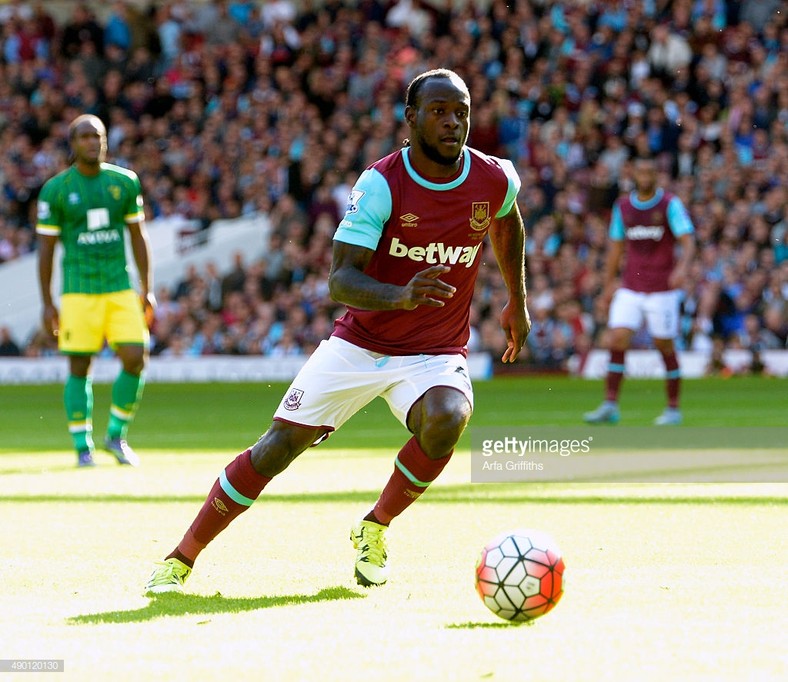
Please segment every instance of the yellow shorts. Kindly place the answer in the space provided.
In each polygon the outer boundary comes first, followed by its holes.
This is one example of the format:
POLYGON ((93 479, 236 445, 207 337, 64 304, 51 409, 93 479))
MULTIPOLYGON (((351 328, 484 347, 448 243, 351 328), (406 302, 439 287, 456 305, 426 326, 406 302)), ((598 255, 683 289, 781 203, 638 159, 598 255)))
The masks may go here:
POLYGON ((105 339, 111 347, 124 344, 147 345, 149 341, 149 332, 144 320, 143 307, 139 296, 133 289, 105 294, 63 294, 60 304, 58 345, 60 351, 66 354, 95 354, 103 348, 105 339))

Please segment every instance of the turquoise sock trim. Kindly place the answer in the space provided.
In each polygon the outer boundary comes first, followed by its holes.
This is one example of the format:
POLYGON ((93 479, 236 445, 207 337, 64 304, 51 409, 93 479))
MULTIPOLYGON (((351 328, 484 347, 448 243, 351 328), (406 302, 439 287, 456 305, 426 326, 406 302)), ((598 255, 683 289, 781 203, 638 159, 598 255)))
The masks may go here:
POLYGON ((255 500, 254 500, 243 495, 235 489, 229 481, 224 470, 222 470, 219 476, 220 485, 224 492, 235 502, 244 506, 251 506, 255 500))
POLYGON ((669 379, 676 379, 681 377, 681 374, 679 369, 675 369, 677 370, 672 370, 667 372, 666 374, 666 378, 669 379))
POLYGON ((425 488, 429 486, 431 482, 425 482, 418 479, 401 463, 397 457, 395 460, 395 466, 407 477, 410 482, 419 487, 425 488))
POLYGON ((616 373, 624 373, 625 369, 625 364, 610 363, 608 366, 608 371, 616 373))

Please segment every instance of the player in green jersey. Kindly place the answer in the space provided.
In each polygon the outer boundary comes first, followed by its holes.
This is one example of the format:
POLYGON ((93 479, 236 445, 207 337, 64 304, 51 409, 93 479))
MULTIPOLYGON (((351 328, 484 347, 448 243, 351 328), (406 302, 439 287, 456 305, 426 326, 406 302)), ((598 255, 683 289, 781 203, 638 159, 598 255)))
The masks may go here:
POLYGON ((140 460, 125 440, 128 427, 136 411, 143 389, 143 371, 147 363, 149 335, 146 319, 151 319, 156 305, 140 182, 134 172, 105 162, 107 147, 106 127, 97 116, 81 114, 69 126, 69 137, 74 159, 73 165, 46 182, 39 195, 37 225, 40 281, 44 329, 57 337, 59 350, 69 357, 70 374, 65 384, 64 399, 69 428, 78 456, 78 466, 94 466, 94 444, 92 430, 93 394, 90 375, 91 360, 107 342, 121 361, 122 368, 112 387, 112 403, 104 446, 122 464, 137 466, 140 460), (63 283, 59 312, 51 292, 54 254, 58 239, 63 247, 62 271, 63 283), (140 295, 132 286, 125 249, 125 229, 129 231, 132 250, 140 279, 140 295))

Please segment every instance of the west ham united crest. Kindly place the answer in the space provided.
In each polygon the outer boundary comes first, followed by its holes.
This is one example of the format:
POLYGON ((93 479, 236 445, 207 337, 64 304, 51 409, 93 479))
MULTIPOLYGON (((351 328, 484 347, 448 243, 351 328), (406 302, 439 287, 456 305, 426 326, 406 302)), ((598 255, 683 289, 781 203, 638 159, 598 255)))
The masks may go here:
POLYGON ((489 202, 472 202, 472 216, 470 219, 470 225, 473 230, 478 231, 484 230, 489 226, 491 221, 490 212, 490 206, 489 202))
POLYGON ((283 406, 286 410, 291 411, 299 409, 301 405, 301 401, 304 393, 304 391, 299 389, 293 388, 284 400, 283 406))

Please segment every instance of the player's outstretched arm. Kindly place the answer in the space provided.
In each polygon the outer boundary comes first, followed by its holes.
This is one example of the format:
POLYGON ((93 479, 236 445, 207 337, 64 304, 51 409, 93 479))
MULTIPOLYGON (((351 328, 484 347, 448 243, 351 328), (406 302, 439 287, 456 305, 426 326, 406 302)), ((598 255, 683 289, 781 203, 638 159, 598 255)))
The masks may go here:
POLYGON ((369 249, 335 240, 333 250, 333 258, 331 272, 329 276, 329 290, 334 301, 357 308, 368 310, 389 310, 402 309, 411 310, 421 305, 440 307, 444 306, 444 300, 454 296, 455 288, 439 279, 440 275, 451 270, 448 266, 439 265, 428 268, 415 274, 407 284, 402 286, 380 282, 363 272, 375 253, 369 249))
POLYGON ((521 350, 530 331, 530 319, 526 304, 525 267, 525 231, 523 222, 516 201, 507 215, 493 221, 489 233, 494 252, 508 291, 509 299, 501 314, 500 323, 506 335, 507 347, 502 357, 502 362, 514 362, 521 350))

